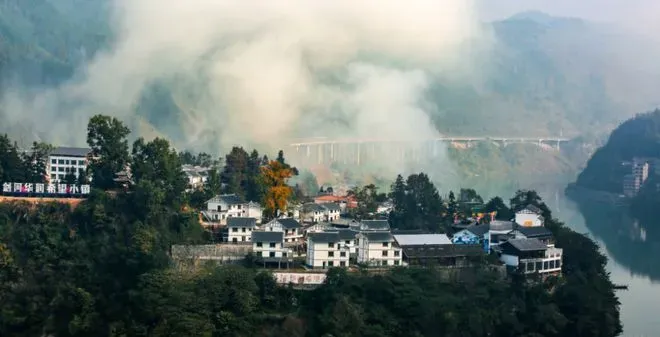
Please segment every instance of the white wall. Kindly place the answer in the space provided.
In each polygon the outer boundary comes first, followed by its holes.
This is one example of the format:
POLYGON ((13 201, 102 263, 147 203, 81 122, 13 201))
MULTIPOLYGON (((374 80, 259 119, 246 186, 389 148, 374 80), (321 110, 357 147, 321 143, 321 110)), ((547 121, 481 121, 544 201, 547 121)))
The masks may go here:
POLYGON ((517 256, 505 254, 503 254, 500 256, 500 260, 505 264, 508 266, 517 267, 519 262, 517 256))
POLYGON ((236 240, 236 242, 250 242, 251 240, 251 234, 254 229, 255 228, 247 227, 234 227, 230 228, 227 228, 228 232, 228 242, 234 242, 234 237, 236 240), (234 231, 235 228, 238 231, 234 231))
POLYGON ((87 166, 87 159, 82 157, 58 156, 49 156, 48 160, 48 164, 47 173, 51 181, 59 181, 63 179, 66 175, 68 169, 73 169, 75 175, 77 179, 78 177, 79 170, 86 170, 87 166), (53 175, 55 176, 53 179, 53 175))
POLYGON ((538 215, 531 213, 516 213, 515 218, 515 222, 520 225, 522 226, 529 227, 539 227, 543 225, 538 215))
POLYGON ((373 243, 369 243, 365 236, 360 239, 357 262, 360 263, 365 263, 376 266, 385 264, 389 266, 401 265, 402 257, 402 253, 400 248, 394 246, 392 242, 388 242, 386 247, 384 247, 382 242, 373 243), (387 256, 383 256, 383 251, 387 252, 387 256), (398 252, 398 256, 395 256, 395 252, 398 252))
POLYGON ((349 257, 350 253, 347 248, 343 248, 341 244, 335 243, 332 248, 328 247, 328 243, 314 243, 308 245, 306 264, 314 268, 322 268, 324 261, 327 269, 329 266, 329 262, 333 261, 333 267, 340 267, 342 261, 347 268, 349 264, 349 257), (328 256, 331 251, 335 255, 332 257, 328 256), (345 256, 341 256, 343 252, 345 256))

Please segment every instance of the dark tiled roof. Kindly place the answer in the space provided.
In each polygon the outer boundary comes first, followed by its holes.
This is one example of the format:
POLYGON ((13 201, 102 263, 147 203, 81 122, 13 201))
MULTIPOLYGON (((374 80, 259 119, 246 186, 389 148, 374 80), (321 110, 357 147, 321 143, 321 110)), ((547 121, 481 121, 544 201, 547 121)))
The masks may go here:
POLYGON ((365 230, 374 230, 374 231, 378 230, 380 231, 389 230, 390 228, 389 222, 386 220, 363 220, 361 222, 365 230))
POLYGON ((282 242, 283 240, 283 232, 275 231, 267 232, 269 231, 253 231, 251 235, 252 237, 252 242, 282 242))
POLYGON ((363 233, 367 240, 371 242, 388 242, 392 241, 392 236, 390 232, 381 231, 377 232, 375 231, 373 232, 367 232, 363 233))
POLYGON ((247 217, 229 217, 227 220, 227 227, 255 227, 256 225, 256 220, 255 218, 247 217))
POLYGON ((539 215, 543 213, 542 212, 541 209, 535 206, 530 204, 525 207, 525 211, 526 210, 539 215))
POLYGON ((341 209, 339 204, 335 203, 324 203, 320 205, 327 209, 331 211, 340 211, 341 209))
POLYGON ((348 229, 339 229, 341 230, 337 230, 339 237, 342 241, 350 240, 354 240, 355 239, 358 232, 348 229))
POLYGON ((246 203, 238 195, 234 194, 226 194, 222 195, 218 195, 207 201, 207 203, 210 202, 217 203, 222 202, 231 205, 241 204, 246 203))
POLYGON ((509 221, 505 221, 495 220, 496 221, 492 221, 489 225, 489 230, 500 231, 513 230, 515 226, 514 222, 509 221))
POLYGON ((501 245, 509 245, 515 249, 521 252, 528 251, 533 251, 546 250, 547 246, 537 239, 531 238, 525 239, 513 239, 509 240, 501 245))
POLYGON ((485 225, 480 225, 472 226, 465 229, 470 232, 479 237, 483 237, 484 234, 489 231, 490 227, 491 226, 487 225, 483 224, 485 225))
POLYGON ((300 228, 301 226, 299 222, 292 218, 280 218, 282 219, 277 219, 277 223, 278 221, 282 226, 285 229, 291 229, 300 228))
POLYGON ((50 154, 52 156, 57 156, 78 157, 87 157, 87 155, 91 153, 91 149, 89 148, 64 147, 57 147, 51 151, 50 154))
POLYGON ((551 231, 545 227, 541 226, 535 227, 530 227, 518 226, 515 230, 519 231, 523 235, 528 238, 551 238, 553 235, 551 231))
POLYGON ((322 243, 339 242, 340 238, 338 232, 314 232, 308 234, 308 239, 309 239, 314 243, 322 243))
POLYGON ((325 210, 326 209, 322 206, 318 204, 314 203, 308 203, 303 205, 303 211, 306 212, 324 212, 325 210))

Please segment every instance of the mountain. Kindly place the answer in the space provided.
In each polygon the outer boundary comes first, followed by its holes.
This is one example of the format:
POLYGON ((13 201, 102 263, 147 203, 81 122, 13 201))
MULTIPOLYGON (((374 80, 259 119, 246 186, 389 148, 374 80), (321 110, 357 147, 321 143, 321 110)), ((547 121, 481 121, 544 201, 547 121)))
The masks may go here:
POLYGON ((606 144, 595 152, 587 164, 586 168, 579 174, 576 185, 590 189, 622 194, 624 176, 632 172, 630 166, 623 165, 624 162, 629 162, 636 158, 660 158, 660 109, 655 111, 638 115, 624 122, 612 132, 606 144))

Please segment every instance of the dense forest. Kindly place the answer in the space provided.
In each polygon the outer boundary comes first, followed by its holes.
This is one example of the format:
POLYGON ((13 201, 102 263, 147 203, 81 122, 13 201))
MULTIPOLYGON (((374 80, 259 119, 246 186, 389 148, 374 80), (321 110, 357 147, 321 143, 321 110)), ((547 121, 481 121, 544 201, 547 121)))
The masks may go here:
MULTIPOLYGON (((126 128, 118 119, 96 115, 88 124, 88 142, 96 157, 90 165, 93 189, 88 199, 73 210, 67 205, 52 203, 32 204, 20 201, 0 203, 0 336, 410 336, 617 336, 621 331, 618 302, 605 269, 606 259, 592 240, 574 232, 553 218, 550 210, 534 191, 519 191, 507 204, 499 197, 488 202, 486 207, 508 215, 532 203, 542 209, 548 225, 564 253, 564 277, 535 282, 524 281, 519 275, 505 280, 478 264, 473 278, 459 282, 444 280, 435 269, 400 268, 381 275, 350 273, 341 269, 331 269, 324 285, 308 292, 276 285, 272 275, 251 265, 207 265, 194 272, 177 270, 167 254, 172 243, 205 243, 208 239, 190 206, 181 170, 182 158, 199 158, 176 153, 164 139, 137 140, 129 151, 126 128), (110 177, 127 164, 131 165, 134 183, 127 189, 118 188, 110 177)), ((390 194, 397 211, 391 215, 394 224, 403 228, 443 231, 436 223, 461 212, 455 197, 443 200, 424 173, 397 178, 390 194)), ((285 187, 276 177, 292 177, 294 170, 282 159, 261 161, 263 200, 278 207, 280 200, 270 197, 285 187)), ((0 165, 12 180, 18 166, 36 162, 16 160, 16 147, 10 144, 0 151, 0 165)), ((250 186, 250 178, 243 170, 227 169, 228 161, 218 177, 238 191, 250 186)), ((383 197, 375 188, 366 187, 353 191, 365 199, 383 197)), ((472 200, 480 199, 476 192, 466 190, 461 195, 472 200)))

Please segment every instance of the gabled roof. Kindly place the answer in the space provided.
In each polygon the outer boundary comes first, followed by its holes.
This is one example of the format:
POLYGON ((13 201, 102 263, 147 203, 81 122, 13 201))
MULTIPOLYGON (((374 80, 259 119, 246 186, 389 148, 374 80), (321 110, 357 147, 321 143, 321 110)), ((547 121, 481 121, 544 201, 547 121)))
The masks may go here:
POLYGON ((339 238, 343 241, 350 240, 354 240, 359 232, 348 229, 340 229, 335 231, 338 232, 339 238))
POLYGON ((545 227, 541 226, 535 227, 531 227, 519 226, 514 229, 519 232, 527 238, 537 238, 542 239, 547 238, 551 238, 553 235, 551 231, 545 227))
POLYGON ((283 240, 283 232, 275 231, 253 231, 251 235, 252 237, 252 242, 280 242, 280 244, 283 240))
POLYGON ((300 228, 301 226, 299 222, 292 218, 282 218, 274 220, 281 224, 284 229, 291 229, 300 228))
POLYGON ((515 227, 515 223, 508 221, 495 220, 490 222, 489 226, 489 230, 496 231, 509 231, 514 229, 515 227))
POLYGON ((363 230, 376 231, 388 231, 390 230, 390 226, 388 221, 386 220, 362 220, 361 223, 361 229, 363 230))
POLYGON ((537 239, 533 238, 529 238, 525 239, 512 239, 505 242, 501 244, 502 247, 506 246, 510 246, 516 250, 520 252, 535 251, 543 251, 547 249, 547 245, 546 245, 537 239))
POLYGON ((319 204, 313 203, 307 203, 303 205, 303 212, 324 212, 325 210, 325 208, 319 204))
POLYGON ((227 227, 255 227, 256 225, 256 218, 246 217, 229 217, 227 220, 227 227))
POLYGON ((452 244, 447 235, 443 234, 403 234, 399 235, 393 235, 399 246, 424 245, 443 245, 452 244))
POLYGON ((374 231, 370 232, 365 232, 361 234, 370 242, 388 242, 392 241, 392 234, 388 231, 374 231))
POLYGON ((470 232, 476 236, 481 237, 490 230, 490 226, 485 224, 483 225, 476 225, 468 227, 464 230, 466 230, 470 232))
POLYGON ((222 195, 218 195, 208 200, 207 203, 225 203, 229 205, 243 204, 246 203, 242 199, 242 198, 235 194, 224 194, 222 195))
POLYGON ((308 239, 312 241, 314 243, 326 243, 337 242, 341 241, 338 232, 314 232, 308 234, 308 239))
POLYGON ((340 211, 341 209, 339 204, 335 203, 325 203, 321 204, 321 206, 330 211, 340 211))
POLYGON ((537 214, 537 215, 541 215, 542 214, 542 210, 536 206, 531 204, 530 204, 525 207, 525 208, 518 212, 527 212, 537 214))
POLYGON ((91 153, 91 149, 89 148, 66 147, 55 147, 50 153, 51 156, 55 156, 78 157, 86 157, 91 153))

